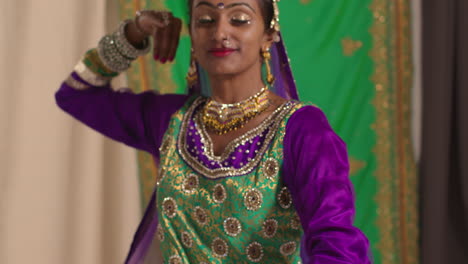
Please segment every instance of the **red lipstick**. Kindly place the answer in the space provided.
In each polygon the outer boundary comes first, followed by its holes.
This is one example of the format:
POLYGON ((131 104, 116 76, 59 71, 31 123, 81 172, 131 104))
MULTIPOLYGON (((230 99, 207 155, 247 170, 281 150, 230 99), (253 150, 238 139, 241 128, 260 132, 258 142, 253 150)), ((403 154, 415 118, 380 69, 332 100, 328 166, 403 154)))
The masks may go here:
POLYGON ((226 48, 214 48, 209 50, 209 52, 213 55, 217 57, 223 57, 227 56, 236 51, 236 49, 226 48))

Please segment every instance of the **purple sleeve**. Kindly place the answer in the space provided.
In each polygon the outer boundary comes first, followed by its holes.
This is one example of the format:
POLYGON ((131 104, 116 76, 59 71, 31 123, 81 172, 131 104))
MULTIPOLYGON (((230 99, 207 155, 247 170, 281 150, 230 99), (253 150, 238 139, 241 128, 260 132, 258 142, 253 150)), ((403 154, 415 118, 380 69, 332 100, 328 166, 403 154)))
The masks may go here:
POLYGON ((168 126, 171 115, 183 105, 188 97, 185 95, 158 95, 153 92, 147 92, 136 94, 129 91, 122 92, 114 91, 108 86, 100 87, 94 87, 84 90, 77 90, 64 83, 63 83, 55 95, 56 101, 59 107, 77 119, 101 133, 115 140, 136 148, 142 150, 149 152, 158 158, 159 154, 158 149, 164 133, 168 126))
POLYGON ((303 263, 312 264, 337 264, 341 263, 364 264, 370 263, 368 254, 369 246, 368 240, 360 230, 353 226, 353 220, 355 211, 352 184, 348 176, 349 168, 345 144, 333 131, 321 110, 311 106, 305 106, 294 113, 287 123, 284 141, 284 181, 290 190, 294 204, 301 221, 304 232, 301 247, 301 256, 303 263))

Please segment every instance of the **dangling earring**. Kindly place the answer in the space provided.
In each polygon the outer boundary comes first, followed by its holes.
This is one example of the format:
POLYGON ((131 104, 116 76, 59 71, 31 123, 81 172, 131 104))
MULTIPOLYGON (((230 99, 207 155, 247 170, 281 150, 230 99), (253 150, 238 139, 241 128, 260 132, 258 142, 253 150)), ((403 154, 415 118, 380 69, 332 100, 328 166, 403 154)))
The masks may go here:
POLYGON ((188 86, 191 87, 195 85, 198 80, 198 76, 196 64, 196 59, 195 57, 193 47, 191 50, 191 56, 190 65, 186 78, 188 86))
POLYGON ((275 78, 272 73, 270 65, 271 56, 269 47, 265 50, 262 50, 262 57, 263 57, 266 68, 267 74, 267 81, 270 86, 274 84, 275 78))

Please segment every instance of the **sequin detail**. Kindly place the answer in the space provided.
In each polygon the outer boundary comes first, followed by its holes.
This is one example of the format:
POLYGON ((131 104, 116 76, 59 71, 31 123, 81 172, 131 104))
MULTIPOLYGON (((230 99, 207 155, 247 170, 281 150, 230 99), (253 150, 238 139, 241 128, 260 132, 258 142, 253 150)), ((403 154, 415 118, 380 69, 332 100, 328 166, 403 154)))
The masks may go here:
POLYGON ((161 225, 162 224, 158 224, 157 229, 156 235, 157 235, 158 240, 162 242, 163 240, 164 242, 165 236, 164 231, 161 225))
POLYGON ((227 197, 225 187, 221 184, 216 184, 213 188, 213 200, 217 203, 223 203, 227 197))
POLYGON ((299 216, 297 214, 291 219, 290 223, 290 227, 293 229, 298 230, 301 226, 301 224, 299 216))
POLYGON ((266 177, 270 179, 274 178, 278 174, 279 170, 279 165, 277 160, 273 158, 268 158, 265 162, 263 166, 263 172, 266 177))
POLYGON ((280 248, 280 253, 285 256, 288 256, 292 254, 296 251, 296 242, 291 241, 291 242, 284 243, 280 248))
POLYGON ((175 201, 172 197, 165 197, 162 204, 163 211, 167 217, 172 218, 176 216, 177 212, 177 205, 175 201))
POLYGON ((185 231, 181 233, 181 238, 182 242, 186 247, 191 248, 193 244, 193 239, 191 235, 186 231, 185 231))
POLYGON ((287 187, 283 187, 277 197, 279 205, 284 209, 288 209, 291 205, 292 204, 292 200, 291 195, 287 187))
POLYGON ((182 258, 178 255, 173 255, 169 258, 169 262, 167 263, 172 264, 182 264, 182 258))
POLYGON ((183 189, 186 193, 190 193, 190 194, 195 192, 199 186, 199 179, 197 175, 192 173, 184 179, 183 185, 183 189))
POLYGON ((199 113, 195 115, 195 111, 201 105, 205 103, 207 99, 200 97, 194 101, 183 116, 182 124, 181 124, 177 142, 177 148, 183 160, 198 173, 212 179, 216 179, 229 176, 235 176, 244 175, 255 169, 261 161, 263 155, 270 145, 284 118, 297 103, 294 101, 288 101, 280 106, 258 126, 230 142, 220 156, 214 155, 213 146, 213 142, 201 123, 199 113), (244 162, 240 167, 232 165, 232 154, 239 148, 248 142, 252 145, 253 139, 257 140, 258 149, 255 149, 255 153, 250 156, 248 162, 244 162), (193 135, 196 130, 200 134, 196 137, 189 137, 189 131, 193 135), (200 146, 196 146, 195 139, 200 146), (260 137, 262 140, 258 141, 260 137))
POLYGON ((253 262, 258 262, 262 259, 264 254, 263 252, 263 248, 261 244, 257 242, 253 242, 247 246, 246 249, 246 254, 249 260, 253 262))
POLYGON ((218 237, 214 239, 211 246, 214 256, 216 256, 218 258, 223 258, 227 256, 228 254, 229 249, 227 243, 223 240, 220 238, 218 237))
POLYGON ((161 145, 159 149, 160 153, 163 155, 167 152, 172 141, 172 136, 168 135, 169 136, 166 136, 161 144, 161 145))
POLYGON ((198 206, 197 205, 194 209, 193 213, 193 217, 197 222, 199 224, 202 226, 206 225, 208 221, 208 217, 206 212, 205 209, 202 208, 198 206))
POLYGON ((278 227, 278 221, 274 219, 267 219, 263 224, 263 233, 265 237, 270 238, 274 237, 277 231, 278 227))
POLYGON ((230 218, 225 219, 223 223, 224 231, 229 235, 234 237, 238 235, 242 230, 241 224, 239 220, 233 217, 228 217, 230 218))
POLYGON ((254 188, 247 190, 244 194, 244 203, 247 209, 253 211, 254 211, 258 210, 261 206, 263 202, 263 197, 262 193, 258 190, 254 188))

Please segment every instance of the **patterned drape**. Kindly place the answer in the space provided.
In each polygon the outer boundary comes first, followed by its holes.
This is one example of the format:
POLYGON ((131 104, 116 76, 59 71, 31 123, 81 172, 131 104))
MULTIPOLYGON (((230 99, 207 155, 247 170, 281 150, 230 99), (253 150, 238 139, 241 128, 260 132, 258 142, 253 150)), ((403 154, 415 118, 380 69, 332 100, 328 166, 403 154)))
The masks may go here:
MULTIPOLYGON (((357 208, 356 225, 364 231, 370 240, 375 263, 392 264, 418 263, 417 181, 410 137, 409 99, 412 77, 409 0, 284 0, 280 2, 282 32, 286 42, 301 100, 311 102, 323 109, 335 130, 347 143, 351 165, 351 175, 355 188, 357 208)), ((130 86, 139 91, 154 89, 162 93, 185 92, 185 74, 188 68, 190 45, 187 28, 185 27, 175 63, 163 65, 156 63, 148 56, 135 62, 128 76, 130 86)), ((132 17, 137 9, 170 9, 176 16, 188 19, 186 1, 162 0, 120 0, 122 18, 132 17)), ((152 190, 157 169, 149 155, 139 151, 138 155, 141 181, 142 204, 145 205, 152 190)))

